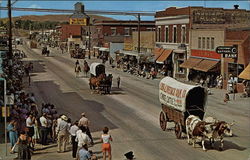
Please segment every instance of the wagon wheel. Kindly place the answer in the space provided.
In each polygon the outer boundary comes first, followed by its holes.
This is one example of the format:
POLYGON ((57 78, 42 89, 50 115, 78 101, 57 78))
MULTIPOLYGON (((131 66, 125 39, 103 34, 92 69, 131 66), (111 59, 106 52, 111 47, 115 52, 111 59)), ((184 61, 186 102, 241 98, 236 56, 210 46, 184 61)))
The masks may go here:
POLYGON ((175 134, 177 139, 180 139, 181 138, 182 130, 182 126, 180 122, 176 123, 175 124, 175 134))
POLYGON ((164 131, 166 130, 167 124, 165 113, 162 111, 161 110, 159 120, 161 129, 164 131))

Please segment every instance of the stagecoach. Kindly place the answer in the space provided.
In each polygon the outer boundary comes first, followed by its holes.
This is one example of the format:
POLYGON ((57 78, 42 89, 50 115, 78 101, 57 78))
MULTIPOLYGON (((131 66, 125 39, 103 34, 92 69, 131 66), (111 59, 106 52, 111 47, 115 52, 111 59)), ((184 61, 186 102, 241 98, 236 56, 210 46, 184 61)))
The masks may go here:
POLYGON ((160 81, 159 88, 159 99, 162 106, 162 110, 159 117, 160 126, 163 131, 165 131, 169 122, 174 122, 175 124, 174 131, 175 129, 175 134, 178 139, 181 138, 182 132, 186 132, 185 121, 189 115, 193 115, 198 116, 202 121, 205 113, 205 109, 207 98, 207 91, 204 87, 185 84, 178 81, 170 77, 165 77, 160 81))
POLYGON ((91 76, 89 80, 90 89, 97 89, 98 91, 98 92, 106 94, 106 93, 110 93, 111 88, 112 84, 112 74, 110 74, 107 76, 105 72, 105 65, 100 63, 92 63, 90 66, 90 74, 91 76))

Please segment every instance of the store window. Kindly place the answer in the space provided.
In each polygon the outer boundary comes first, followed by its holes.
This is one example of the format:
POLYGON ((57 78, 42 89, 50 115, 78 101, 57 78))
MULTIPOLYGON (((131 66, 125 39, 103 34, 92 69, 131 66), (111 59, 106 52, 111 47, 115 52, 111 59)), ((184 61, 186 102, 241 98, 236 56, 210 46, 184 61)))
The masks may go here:
MULTIPOLYGON (((244 69, 244 65, 242 64, 232 63, 228 63, 228 75, 230 75, 230 74, 234 77, 238 77, 238 76, 244 69), (238 71, 237 69, 238 67, 238 71)), ((238 82, 241 83, 242 81, 242 79, 239 79, 238 82)))
POLYGON ((185 69, 180 67, 180 64, 184 63, 184 60, 177 60, 177 73, 179 73, 184 74, 185 70, 185 69))
POLYGON ((113 36, 117 34, 116 32, 116 28, 114 27, 115 28, 111 28, 111 35, 113 36))

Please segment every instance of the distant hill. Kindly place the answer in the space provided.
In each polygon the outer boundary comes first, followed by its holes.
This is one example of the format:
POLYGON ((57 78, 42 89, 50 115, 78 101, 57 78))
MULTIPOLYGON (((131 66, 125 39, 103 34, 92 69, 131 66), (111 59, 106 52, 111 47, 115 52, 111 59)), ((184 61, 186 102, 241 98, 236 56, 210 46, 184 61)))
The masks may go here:
MULTIPOLYGON (((24 20, 28 20, 42 22, 48 21, 61 22, 68 22, 69 20, 70 15, 27 15, 23 16, 20 16, 11 18, 14 20, 19 20, 17 19, 24 20)), ((115 20, 115 19, 108 17, 96 15, 88 15, 92 18, 90 19, 105 20, 115 20)))

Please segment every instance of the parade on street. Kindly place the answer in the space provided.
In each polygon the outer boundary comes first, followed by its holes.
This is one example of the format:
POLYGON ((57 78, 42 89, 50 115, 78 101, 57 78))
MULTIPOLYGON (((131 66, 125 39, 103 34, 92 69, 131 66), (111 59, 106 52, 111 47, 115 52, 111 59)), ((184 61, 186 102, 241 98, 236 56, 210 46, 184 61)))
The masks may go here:
POLYGON ((250 110, 249 106, 250 102, 250 21, 249 2, 217 2, 185 1, 181 4, 174 0, 172 5, 162 1, 130 1, 99 2, 91 1, 82 2, 68 1, 43 2, 38 1, 29 7, 22 7, 26 2, 8 0, 1 4, 0 31, 0 101, 1 105, 0 116, 0 160, 120 160, 250 160, 250 110), (139 7, 145 6, 145 10, 139 7), (39 16, 33 16, 40 12, 39 16), (148 7, 153 5, 157 8, 148 7))

